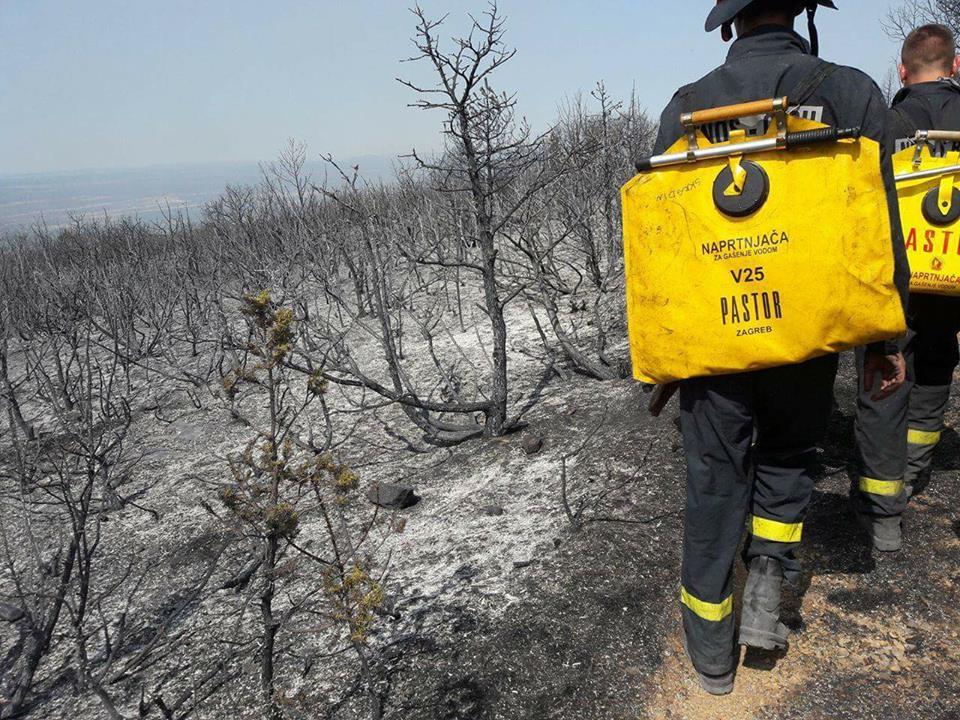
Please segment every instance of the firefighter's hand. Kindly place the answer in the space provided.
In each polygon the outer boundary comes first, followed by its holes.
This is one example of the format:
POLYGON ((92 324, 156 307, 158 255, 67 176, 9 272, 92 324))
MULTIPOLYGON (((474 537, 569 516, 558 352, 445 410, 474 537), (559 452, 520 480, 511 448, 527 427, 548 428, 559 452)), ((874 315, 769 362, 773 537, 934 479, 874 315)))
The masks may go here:
POLYGON ((894 394, 904 383, 906 379, 906 363, 902 353, 898 353, 890 355, 885 355, 875 352, 867 352, 864 361, 864 391, 868 392, 874 389, 877 377, 880 376, 879 388, 872 396, 872 400, 883 400, 894 394))

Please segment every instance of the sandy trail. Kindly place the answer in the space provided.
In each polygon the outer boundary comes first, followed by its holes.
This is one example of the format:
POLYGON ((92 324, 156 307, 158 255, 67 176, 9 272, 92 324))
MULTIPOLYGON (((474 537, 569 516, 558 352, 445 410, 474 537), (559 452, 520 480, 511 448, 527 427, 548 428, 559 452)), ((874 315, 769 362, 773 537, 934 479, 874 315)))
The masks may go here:
MULTIPOLYGON (((944 565, 920 582, 917 603, 898 608, 894 601, 902 591, 885 576, 896 577, 911 565, 910 556, 921 553, 934 557, 956 557, 960 547, 946 503, 935 497, 919 497, 910 510, 908 530, 923 530, 907 536, 914 544, 903 553, 907 556, 877 556, 875 570, 868 574, 846 573, 812 576, 802 597, 788 597, 787 619, 794 627, 788 651, 775 653, 742 648, 734 693, 717 699, 701 691, 682 647, 679 614, 663 653, 663 662, 650 681, 651 696, 641 718, 700 720, 752 720, 756 718, 836 718, 878 718, 875 707, 886 697, 892 708, 914 699, 922 701, 911 715, 892 714, 887 717, 955 718, 960 701, 937 681, 960 667, 957 629, 960 617, 957 611, 956 565, 944 565), (855 702, 849 711, 836 706, 830 689, 831 679, 865 677, 872 681, 871 698, 857 711, 855 702), (939 539, 928 546, 921 538, 934 535, 939 539)), ((825 559, 816 549, 806 553, 806 563, 815 567, 825 559)), ((743 573, 740 569, 737 597, 742 593, 743 573)))

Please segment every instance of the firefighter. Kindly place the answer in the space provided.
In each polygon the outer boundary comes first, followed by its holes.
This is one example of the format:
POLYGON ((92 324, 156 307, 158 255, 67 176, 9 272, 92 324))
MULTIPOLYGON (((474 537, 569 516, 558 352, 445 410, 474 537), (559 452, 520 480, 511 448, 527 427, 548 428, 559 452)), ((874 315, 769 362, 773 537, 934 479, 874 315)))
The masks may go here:
MULTIPOLYGON (((703 689, 718 696, 732 691, 736 664, 735 620, 732 578, 736 552, 746 526, 744 560, 749 570, 741 615, 740 644, 768 649, 786 647, 787 630, 779 620, 781 581, 796 582, 801 574, 796 553, 802 535, 804 518, 812 492, 815 447, 824 433, 832 407, 832 387, 837 367, 836 354, 793 365, 745 373, 685 380, 680 387, 681 423, 687 466, 687 493, 680 600, 685 644, 703 689)), ((661 153, 683 136, 680 113, 779 96, 799 98, 801 105, 790 112, 838 128, 861 126, 864 136, 883 142, 886 106, 878 87, 862 72, 820 61, 816 56, 817 38, 813 21, 818 5, 837 9, 831 0, 719 0, 705 22, 708 33, 720 28, 725 42, 737 35, 724 64, 700 80, 679 90, 663 113, 655 153, 661 153), (811 38, 810 43, 793 30, 796 16, 807 12, 811 38)), ((895 345, 879 344, 865 353, 865 379, 871 380, 877 398, 894 392, 904 380, 903 361, 895 345)), ((896 282, 905 302, 908 276, 889 153, 883 152, 882 167, 893 229, 892 246, 897 261, 896 282)), ((722 141, 739 125, 726 122, 702 129, 713 141, 722 141)))
MULTIPOLYGON (((960 297, 912 293, 909 300, 908 321, 910 331, 903 345, 909 369, 908 382, 889 400, 879 405, 863 392, 859 401, 856 427, 860 458, 858 514, 876 550, 892 552, 901 549, 901 518, 910 497, 927 484, 934 447, 939 443, 954 370, 960 361, 957 338, 960 327, 960 297)), ((954 78, 960 68, 953 32, 943 25, 927 25, 910 32, 903 46, 899 73, 904 87, 895 98, 888 116, 888 137, 894 153, 913 144, 917 130, 941 130, 960 131, 960 87, 954 78)), ((936 156, 958 149, 940 144, 932 149, 936 156)))

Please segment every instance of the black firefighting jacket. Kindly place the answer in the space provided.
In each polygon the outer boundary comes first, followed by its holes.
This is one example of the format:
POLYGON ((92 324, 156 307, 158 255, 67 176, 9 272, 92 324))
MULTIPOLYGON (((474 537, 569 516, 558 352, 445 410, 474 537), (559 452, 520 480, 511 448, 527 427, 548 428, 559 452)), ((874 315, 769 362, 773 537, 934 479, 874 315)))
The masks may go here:
MULTIPOLYGON (((684 112, 776 97, 790 96, 802 88, 809 92, 811 77, 823 77, 822 81, 812 90, 792 112, 807 119, 842 128, 860 127, 863 135, 882 144, 881 164, 888 200, 892 232, 891 242, 895 260, 894 280, 906 309, 909 284, 909 270, 904 245, 886 128, 887 108, 879 87, 865 74, 850 67, 832 66, 830 72, 823 69, 829 64, 810 54, 808 42, 796 33, 782 26, 765 26, 757 29, 733 42, 725 63, 695 83, 680 89, 663 112, 654 152, 661 155, 684 134, 680 124, 680 116, 684 112)), ((742 127, 737 121, 718 123, 701 129, 713 143, 728 139, 730 130, 742 127)), ((765 128, 744 127, 748 135, 765 132, 765 128)), ((824 231, 830 231, 829 218, 825 218, 824 231)))
MULTIPOLYGON (((888 118, 888 132, 893 152, 897 152, 914 144, 916 130, 935 130, 960 131, 960 85, 953 79, 945 78, 937 81, 920 83, 903 88, 895 97, 888 118)), ((960 148, 960 144, 954 143, 952 147, 944 147, 938 144, 935 154, 941 154, 946 150, 954 151, 960 148)))

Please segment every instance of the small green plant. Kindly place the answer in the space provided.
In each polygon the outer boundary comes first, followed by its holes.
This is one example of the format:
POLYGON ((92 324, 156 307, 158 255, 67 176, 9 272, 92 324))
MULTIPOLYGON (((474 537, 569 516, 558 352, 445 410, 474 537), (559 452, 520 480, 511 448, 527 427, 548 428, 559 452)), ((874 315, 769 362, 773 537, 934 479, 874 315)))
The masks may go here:
POLYGON ((320 371, 316 371, 311 374, 308 380, 307 388, 310 393, 317 396, 325 395, 329 388, 329 382, 325 379, 320 371))
POLYGON ((291 539, 295 537, 298 531, 299 517, 296 511, 291 504, 285 501, 282 501, 275 505, 267 508, 264 518, 266 527, 271 534, 278 537, 291 539))
POLYGON ((322 371, 311 371, 305 384, 290 362, 297 349, 297 328, 294 313, 274 300, 269 290, 244 295, 241 311, 246 321, 247 337, 236 345, 245 352, 246 363, 229 371, 221 381, 235 417, 244 402, 261 410, 243 421, 254 433, 242 451, 229 459, 230 479, 219 490, 220 501, 245 528, 244 536, 257 538, 262 559, 254 586, 259 594, 261 641, 260 681, 264 718, 279 720, 290 697, 276 685, 277 637, 300 611, 328 618, 330 625, 356 651, 367 686, 372 717, 380 717, 382 710, 370 661, 369 638, 384 596, 382 586, 373 573, 374 563, 363 549, 377 516, 374 510, 366 521, 357 522, 358 474, 327 451, 300 440, 307 408, 325 395, 329 387, 322 371), (320 565, 320 574, 301 572, 304 563, 320 565), (293 603, 280 612, 275 606, 281 597, 293 603))

